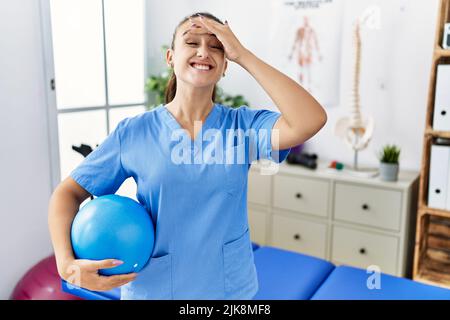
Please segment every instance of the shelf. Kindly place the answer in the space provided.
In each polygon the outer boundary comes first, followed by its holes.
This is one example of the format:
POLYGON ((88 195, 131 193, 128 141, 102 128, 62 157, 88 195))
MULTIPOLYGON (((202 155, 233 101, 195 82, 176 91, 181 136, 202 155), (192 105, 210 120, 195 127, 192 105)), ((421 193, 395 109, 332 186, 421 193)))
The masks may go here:
POLYGON ((443 49, 440 47, 436 47, 434 51, 435 60, 443 57, 450 57, 450 49, 443 49))
POLYGON ((445 210, 427 207, 428 179, 430 165, 430 155, 431 145, 435 138, 445 138, 450 139, 450 131, 443 131, 433 130, 432 125, 431 126, 434 109, 434 97, 436 86, 437 69, 436 63, 450 63, 450 50, 444 49, 441 46, 443 36, 444 22, 450 21, 450 0, 439 0, 433 57, 434 58, 430 75, 428 98, 426 116, 426 126, 423 139, 423 149, 421 169, 421 177, 419 187, 419 196, 418 211, 416 225, 416 234, 413 269, 413 279, 425 283, 443 287, 450 288, 450 210, 445 210))
POLYGON ((447 278, 449 279, 442 279, 442 273, 435 272, 431 271, 423 271, 417 275, 413 278, 413 280, 427 284, 441 287, 446 288, 450 288, 450 277, 447 278))
POLYGON ((419 209, 419 215, 423 215, 426 214, 438 216, 450 219, 450 211, 441 209, 431 208, 424 205, 421 205, 419 209))
POLYGON ((428 128, 425 130, 425 134, 428 135, 430 135, 434 137, 437 137, 446 138, 450 139, 450 131, 441 131, 433 130, 432 128, 428 128))
POLYGON ((416 261, 416 268, 412 279, 425 283, 450 288, 450 211, 429 208, 422 206, 419 210, 418 225, 420 237, 416 238, 415 251, 418 258, 416 261))
POLYGON ((421 262, 421 266, 417 275, 412 279, 424 283, 442 287, 446 288, 450 288, 450 273, 445 273, 434 270, 449 270, 450 268, 449 264, 440 263, 433 260, 426 256, 421 262))

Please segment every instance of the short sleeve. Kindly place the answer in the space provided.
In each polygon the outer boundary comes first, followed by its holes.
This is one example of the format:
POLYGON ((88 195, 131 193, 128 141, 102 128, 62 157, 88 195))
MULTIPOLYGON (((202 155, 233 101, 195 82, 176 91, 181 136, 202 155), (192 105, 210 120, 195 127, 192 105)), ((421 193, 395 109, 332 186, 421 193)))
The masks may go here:
POLYGON ((77 183, 93 195, 98 196, 115 193, 121 185, 129 176, 123 168, 121 158, 121 133, 124 129, 125 119, 118 124, 114 131, 95 149, 84 159, 82 163, 69 174, 77 183))
POLYGON ((281 113, 263 109, 259 110, 255 109, 251 109, 248 107, 244 106, 238 109, 240 109, 245 122, 248 124, 248 129, 250 133, 249 137, 250 151, 250 157, 251 161, 255 160, 266 159, 279 163, 285 160, 291 149, 277 150, 272 150, 272 130, 275 123, 281 115, 281 113))

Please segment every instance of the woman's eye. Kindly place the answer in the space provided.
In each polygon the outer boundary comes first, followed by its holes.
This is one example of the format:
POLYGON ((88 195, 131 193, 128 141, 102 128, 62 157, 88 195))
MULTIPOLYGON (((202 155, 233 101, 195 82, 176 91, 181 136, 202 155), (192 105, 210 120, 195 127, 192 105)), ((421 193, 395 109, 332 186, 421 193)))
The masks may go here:
MULTIPOLYGON (((216 46, 209 46, 212 48, 219 50, 224 50, 222 46, 218 46, 218 45, 216 46)), ((198 43, 192 42, 186 42, 187 45, 194 46, 198 45, 198 43)))

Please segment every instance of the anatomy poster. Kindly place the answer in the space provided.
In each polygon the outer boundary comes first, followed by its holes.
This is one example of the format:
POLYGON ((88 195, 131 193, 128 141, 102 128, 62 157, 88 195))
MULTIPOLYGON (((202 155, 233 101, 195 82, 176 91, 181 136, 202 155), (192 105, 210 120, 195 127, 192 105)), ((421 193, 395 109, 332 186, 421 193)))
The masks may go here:
POLYGON ((294 1, 272 0, 272 11, 271 28, 269 37, 271 41, 271 60, 275 66, 300 84, 318 100, 325 107, 335 106, 339 104, 339 87, 340 71, 342 14, 343 10, 343 0, 310 0, 294 1))

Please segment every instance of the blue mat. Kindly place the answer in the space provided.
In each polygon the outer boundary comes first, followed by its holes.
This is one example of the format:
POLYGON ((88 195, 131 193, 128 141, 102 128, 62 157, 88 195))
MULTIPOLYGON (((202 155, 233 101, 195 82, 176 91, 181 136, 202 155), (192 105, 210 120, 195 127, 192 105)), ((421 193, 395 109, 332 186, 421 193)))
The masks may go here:
POLYGON ((120 300, 121 291, 119 287, 112 290, 108 291, 100 291, 102 292, 93 291, 75 286, 68 283, 64 280, 62 280, 62 290, 67 293, 72 294, 81 298, 88 300, 120 300))
MULTIPOLYGON (((259 290, 253 300, 381 300, 426 300, 430 299, 439 300, 450 300, 450 290, 420 283, 407 279, 384 274, 379 275, 379 281, 375 280, 373 273, 368 273, 362 269, 346 266, 335 267, 333 264, 322 259, 294 252, 271 247, 259 246, 253 243, 255 263, 259 282, 259 290)), ((97 292, 69 285, 62 280, 62 287, 64 292, 70 293, 89 300, 120 300, 120 288, 104 292, 97 292)))
POLYGON ((306 300, 310 298, 331 272, 334 268, 334 265, 324 260, 310 256, 280 249, 269 247, 262 247, 253 253, 259 282, 259 290, 253 300, 306 300))
POLYGON ((313 296, 311 300, 450 300, 450 290, 417 282, 407 279, 384 274, 379 274, 379 280, 375 280, 373 273, 362 269, 346 266, 340 266, 335 268, 326 280, 313 296))

